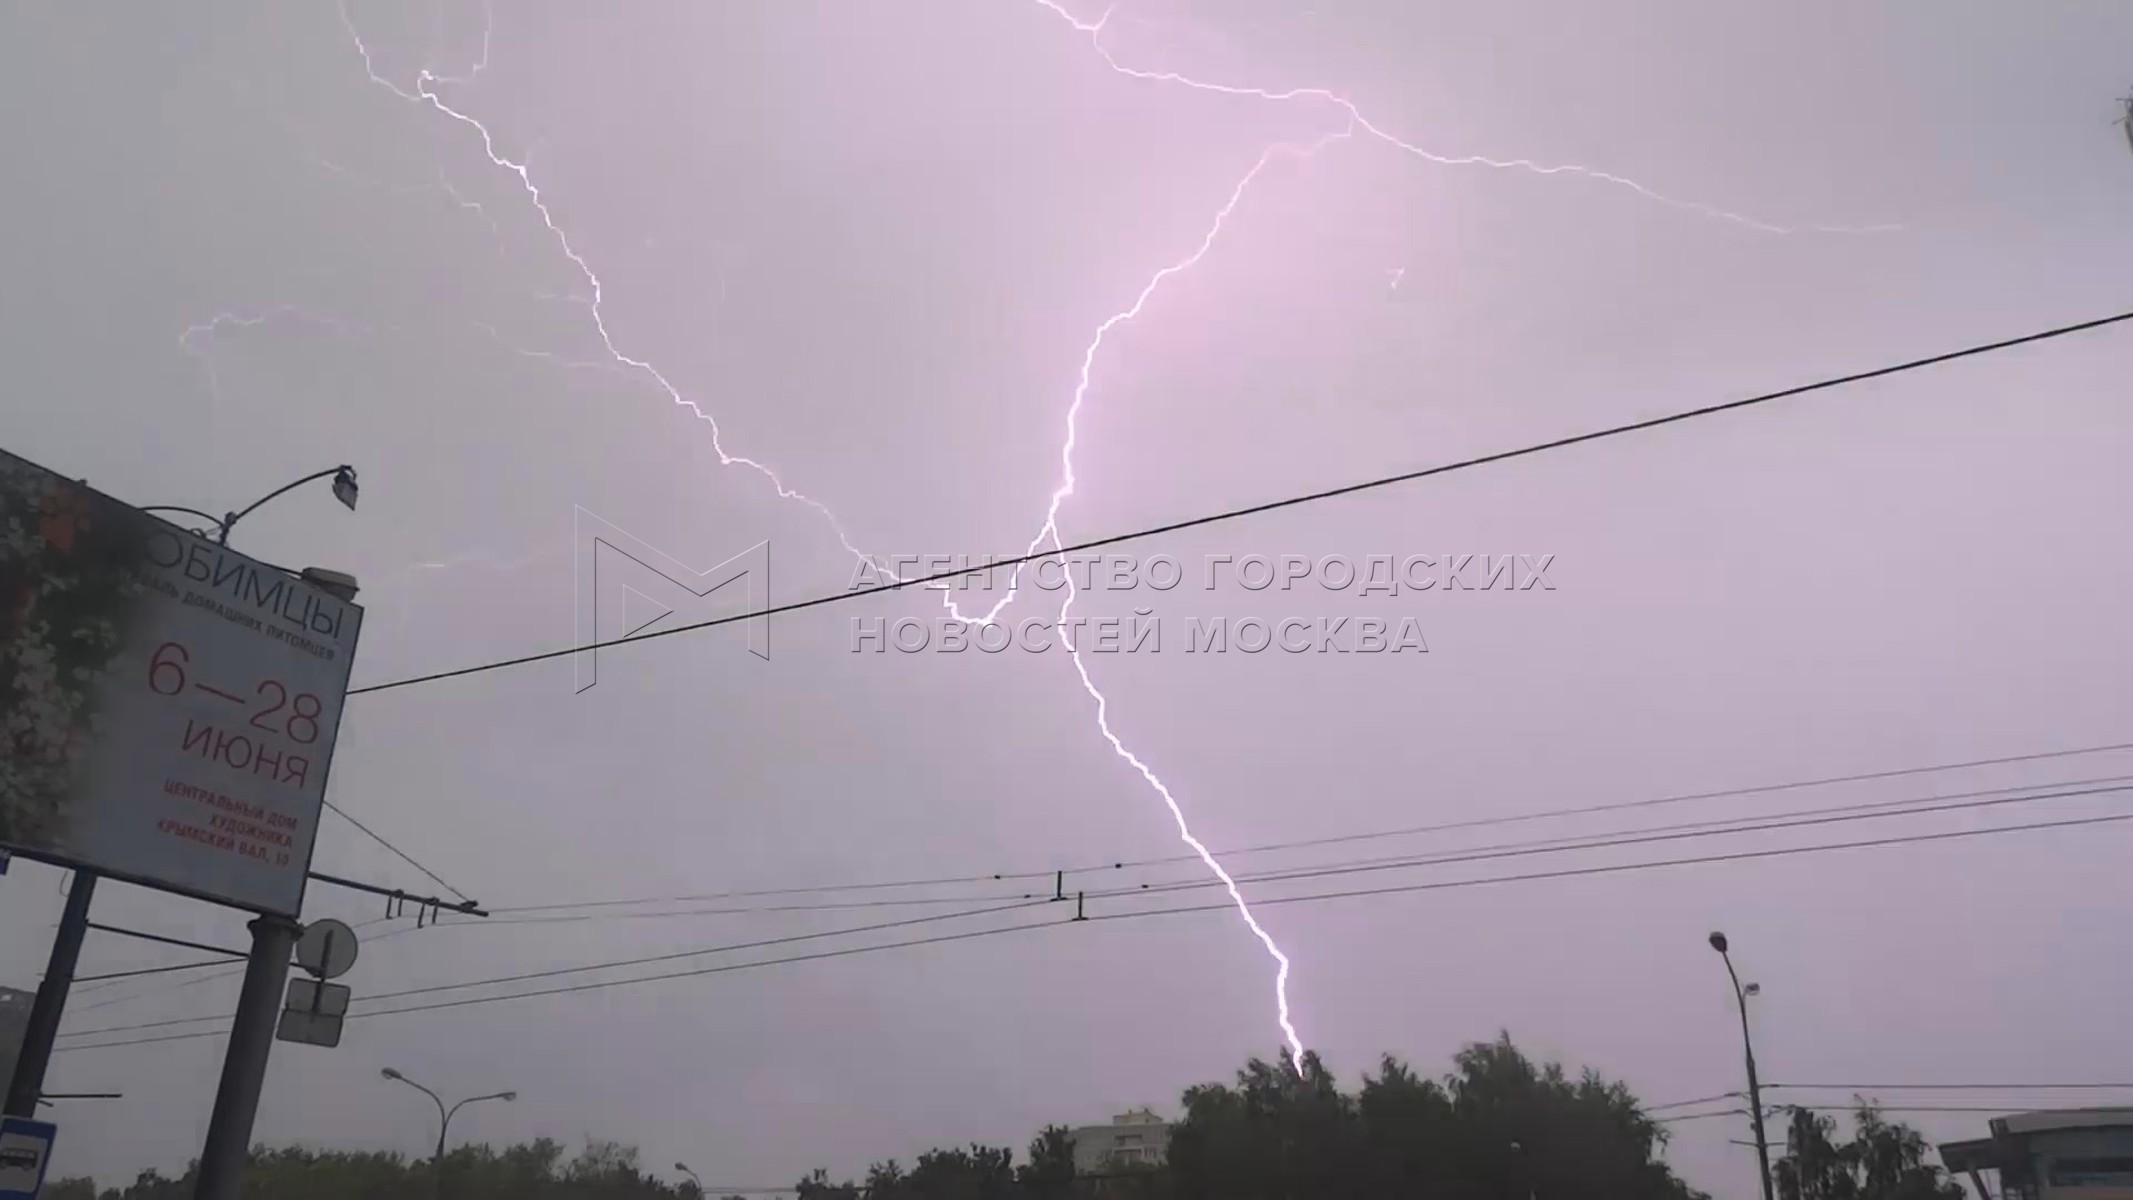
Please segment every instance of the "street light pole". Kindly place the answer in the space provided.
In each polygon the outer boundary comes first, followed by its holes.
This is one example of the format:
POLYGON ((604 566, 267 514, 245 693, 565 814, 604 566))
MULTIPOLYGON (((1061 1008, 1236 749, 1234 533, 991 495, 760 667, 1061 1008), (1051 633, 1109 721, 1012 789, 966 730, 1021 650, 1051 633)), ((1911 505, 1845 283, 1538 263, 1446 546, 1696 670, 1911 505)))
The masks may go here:
POLYGON ((1721 955, 1734 989, 1741 1020, 1750 1108, 1760 1173, 1762 1200, 1773 1200, 1772 1180, 1760 1087, 1752 1045, 1747 1007, 1748 989, 1744 988, 1730 959, 1728 941, 1723 933, 1714 931, 1708 937, 1709 944, 1721 955))
POLYGON ((218 540, 220 544, 227 545, 231 528, 241 519, 281 495, 313 481, 332 477, 335 497, 352 512, 356 506, 358 487, 354 468, 344 464, 305 476, 271 492, 240 511, 229 512, 219 523, 218 540))
MULTIPOLYGON (((276 1031, 276 1014, 282 1003, 291 955, 303 928, 290 916, 262 914, 249 923, 252 941, 199 1166, 194 1200, 235 1200, 240 1194, 256 1115, 276 1031)), ((301 478, 216 521, 218 545, 226 546, 234 523, 275 498, 304 484, 331 476, 336 499, 353 512, 358 494, 354 468, 343 465, 301 478)), ((302 580, 346 603, 352 603, 357 590, 354 578, 313 568, 300 573, 302 580)), ((195 510, 174 508, 197 516, 208 516, 195 510)))
POLYGON ((675 1169, 687 1176, 695 1187, 697 1196, 701 1199, 706 1196, 706 1192, 699 1176, 685 1163, 676 1162, 675 1169))
POLYGON ((443 1193, 443 1160, 446 1150, 449 1122, 459 1109, 468 1104, 489 1100, 515 1101, 517 1092, 509 1091, 467 1098, 447 1107, 439 1095, 389 1066, 380 1072, 385 1079, 403 1083, 420 1091, 432 1100, 440 1113, 440 1128, 433 1163, 433 1198, 441 1200, 443 1193))

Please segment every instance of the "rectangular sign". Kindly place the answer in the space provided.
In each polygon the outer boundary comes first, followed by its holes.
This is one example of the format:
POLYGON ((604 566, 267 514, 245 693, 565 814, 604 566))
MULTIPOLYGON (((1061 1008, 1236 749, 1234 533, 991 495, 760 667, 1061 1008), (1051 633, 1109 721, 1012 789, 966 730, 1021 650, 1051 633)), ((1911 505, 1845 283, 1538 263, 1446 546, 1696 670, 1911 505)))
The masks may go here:
POLYGON ((291 1007, 282 1011, 276 1031, 276 1040, 332 1048, 337 1047, 343 1031, 344 1017, 291 1007))
POLYGON ((314 1015, 338 1018, 345 1017, 351 996, 351 990, 348 986, 306 979, 291 979, 284 999, 286 1009, 314 1015))
POLYGON ((44 1179, 56 1130, 53 1124, 13 1117, 0 1117, 0 1200, 36 1200, 44 1179))
POLYGON ((294 917, 300 908, 363 610, 274 567, 230 550, 0 450, 0 845, 33 857, 245 909, 294 917))

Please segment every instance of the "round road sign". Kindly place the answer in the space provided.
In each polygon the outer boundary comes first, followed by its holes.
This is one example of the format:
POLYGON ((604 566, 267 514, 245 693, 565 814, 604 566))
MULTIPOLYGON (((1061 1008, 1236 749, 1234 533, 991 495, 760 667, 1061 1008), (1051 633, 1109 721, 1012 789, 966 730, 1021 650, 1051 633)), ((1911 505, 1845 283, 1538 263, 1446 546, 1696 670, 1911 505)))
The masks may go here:
POLYGON ((356 935, 350 925, 335 919, 323 919, 307 925, 295 948, 295 960, 298 965, 319 979, 333 979, 345 974, 356 961, 358 950, 356 935))

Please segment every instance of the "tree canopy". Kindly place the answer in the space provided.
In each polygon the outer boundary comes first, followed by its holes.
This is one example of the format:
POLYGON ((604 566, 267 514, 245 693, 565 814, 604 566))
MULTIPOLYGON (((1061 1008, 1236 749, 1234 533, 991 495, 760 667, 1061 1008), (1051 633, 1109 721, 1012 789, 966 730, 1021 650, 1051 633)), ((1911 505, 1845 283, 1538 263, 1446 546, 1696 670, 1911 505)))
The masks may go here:
MULTIPOLYGON (((1663 1158, 1667 1133, 1626 1086, 1589 1069, 1574 1075, 1559 1064, 1534 1062, 1505 1036, 1465 1048, 1442 1077, 1428 1078, 1389 1054, 1347 1091, 1316 1054, 1249 1061, 1230 1081, 1186 1088, 1163 1166, 1111 1163, 1090 1174, 1077 1169, 1072 1129, 1054 1125, 1037 1133, 1019 1163, 1014 1149, 980 1144, 928 1150, 912 1160, 876 1162, 858 1179, 836 1180, 820 1169, 793 1185, 801 1200, 1371 1200, 1410 1195, 1446 1200, 1710 1200, 1675 1176, 1663 1158)), ((441 1180, 431 1161, 387 1153, 256 1149, 244 1185, 245 1200, 430 1200, 438 1183, 446 1200, 706 1200, 691 1183, 663 1183, 642 1168, 634 1148, 596 1141, 569 1158, 563 1146, 545 1139, 500 1150, 484 1145, 460 1147, 445 1155, 441 1180)), ((1795 1109, 1784 1154, 1774 1169, 1782 1200, 1958 1200, 1964 1193, 1926 1160, 1924 1139, 1861 1105, 1850 1142, 1836 1143, 1836 1122, 1795 1109)), ((194 1181, 191 1172, 173 1179, 149 1171, 122 1188, 77 1178, 48 1183, 47 1200, 190 1200, 194 1181)))
POLYGON ((1877 1109, 1861 1100, 1852 1114, 1853 1134, 1848 1142, 1836 1143, 1837 1121, 1804 1108, 1790 1108, 1784 1154, 1772 1169, 1779 1200, 1964 1200, 1967 1193, 1960 1185, 1948 1179, 1941 1167, 1925 1162, 1928 1149, 1922 1136, 1910 1128, 1887 1121, 1877 1109))

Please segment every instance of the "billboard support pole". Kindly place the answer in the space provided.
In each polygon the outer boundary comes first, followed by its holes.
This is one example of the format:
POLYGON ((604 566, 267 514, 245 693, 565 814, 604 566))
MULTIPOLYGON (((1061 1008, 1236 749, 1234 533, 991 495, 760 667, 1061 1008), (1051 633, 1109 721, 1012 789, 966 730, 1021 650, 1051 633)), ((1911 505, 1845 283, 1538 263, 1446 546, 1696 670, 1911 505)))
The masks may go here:
POLYGON ((248 924, 253 940, 200 1163, 195 1200, 238 1200, 250 1147, 250 1141, 293 952, 301 927, 287 918, 261 915, 248 924))
POLYGON ((97 877, 92 871, 75 871, 62 917, 28 1020, 23 1043, 6 1089, 5 1115, 35 1119, 50 1058, 89 923, 89 910, 97 877))

